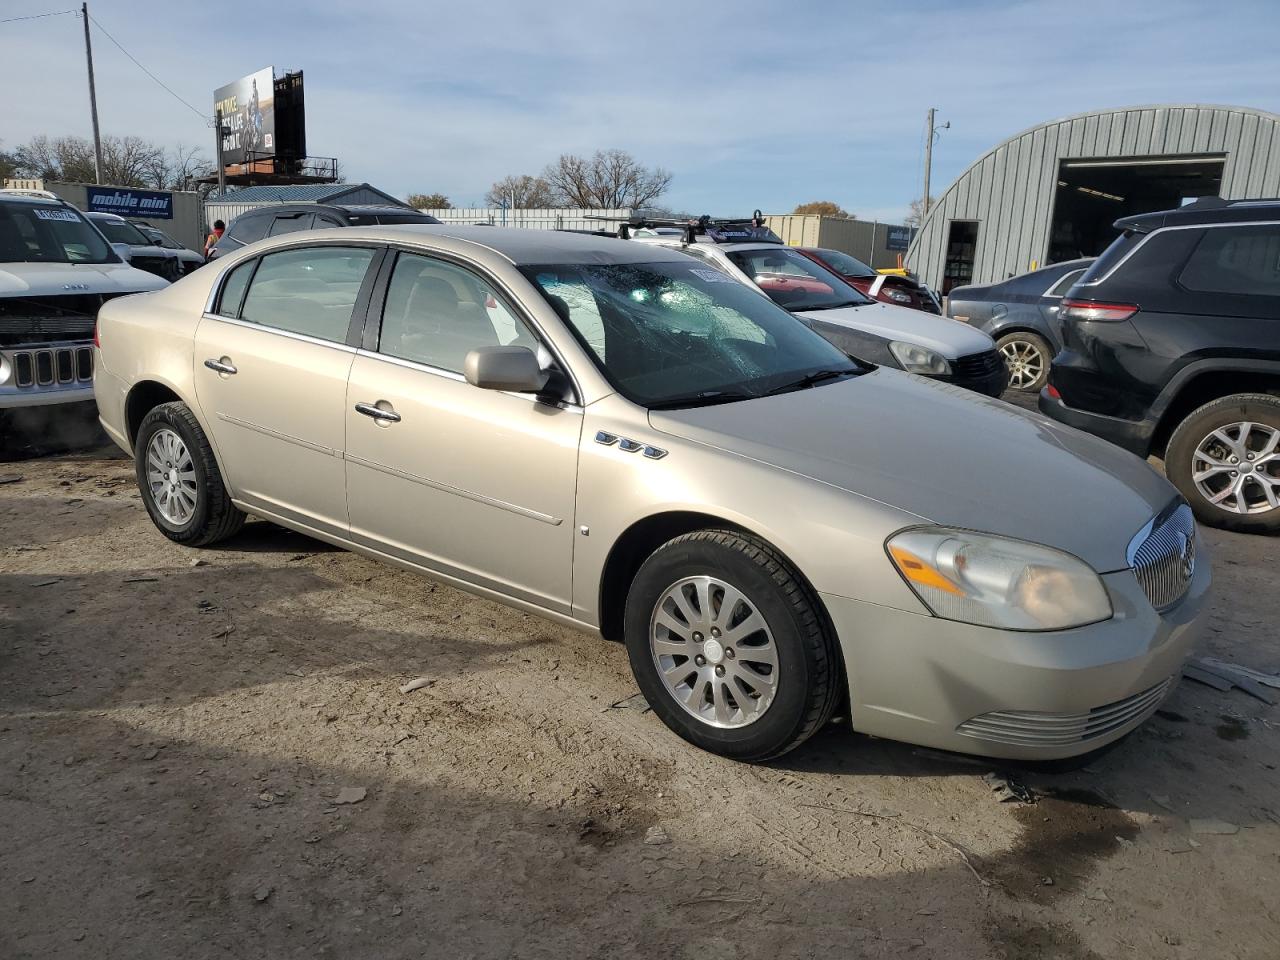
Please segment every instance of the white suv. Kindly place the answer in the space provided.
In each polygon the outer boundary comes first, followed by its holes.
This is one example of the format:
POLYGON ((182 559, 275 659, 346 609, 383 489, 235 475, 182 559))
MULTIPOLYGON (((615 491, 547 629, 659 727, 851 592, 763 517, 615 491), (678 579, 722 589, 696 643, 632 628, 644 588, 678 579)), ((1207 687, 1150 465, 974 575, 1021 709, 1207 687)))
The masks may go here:
POLYGON ((13 408, 93 400, 93 333, 98 309, 106 300, 125 294, 156 290, 168 285, 164 279, 131 267, 80 211, 47 191, 0 190, 0 413, 13 408))
POLYGON ((1007 382, 1006 368, 991 336, 949 318, 873 300, 814 261, 786 245, 771 231, 750 221, 717 221, 704 218, 676 229, 650 220, 624 231, 635 242, 671 247, 704 261, 721 275, 757 288, 846 353, 863 360, 955 384, 996 398, 1002 393, 1007 382))

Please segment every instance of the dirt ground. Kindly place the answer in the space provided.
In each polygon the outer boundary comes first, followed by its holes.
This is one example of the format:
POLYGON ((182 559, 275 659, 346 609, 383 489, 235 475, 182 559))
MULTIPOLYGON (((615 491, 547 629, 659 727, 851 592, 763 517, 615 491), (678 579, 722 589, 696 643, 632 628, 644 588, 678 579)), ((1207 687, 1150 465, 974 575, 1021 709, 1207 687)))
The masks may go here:
MULTIPOLYGON (((1114 749, 1068 772, 971 761, 859 736, 836 724, 778 763, 752 768, 700 753, 665 730, 636 695, 623 649, 256 521, 220 550, 184 550, 158 535, 137 498, 130 463, 104 450, 0 464, 0 958, 406 957, 767 958, 1276 958, 1280 953, 1280 709, 1184 680, 1154 719, 1114 749), (1002 803, 982 777, 996 769, 1042 794, 1036 804, 1002 803), (1192 830, 1198 819, 1224 820, 1223 834, 1192 830), (399 686, 418 677, 429 685, 402 695, 399 686)), ((1208 531, 1217 579, 1206 653, 1280 672, 1277 541, 1208 531)))

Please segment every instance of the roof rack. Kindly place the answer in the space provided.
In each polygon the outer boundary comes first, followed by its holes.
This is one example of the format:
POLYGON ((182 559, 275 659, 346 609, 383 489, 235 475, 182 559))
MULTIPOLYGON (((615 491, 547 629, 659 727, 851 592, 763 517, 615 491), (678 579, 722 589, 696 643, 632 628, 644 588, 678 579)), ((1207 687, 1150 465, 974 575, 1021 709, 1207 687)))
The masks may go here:
POLYGON ((4 188, 0 190, 0 195, 19 196, 63 202, 60 197, 48 190, 28 188, 4 188))
POLYGON ((671 218, 636 216, 622 218, 597 215, 588 215, 583 219, 619 222, 616 235, 622 239, 630 239, 632 231, 649 228, 666 227, 677 227, 683 231, 683 241, 687 244, 694 244, 700 236, 713 243, 738 242, 764 242, 782 244, 781 238, 765 225, 765 218, 758 208, 750 217, 728 218, 713 218, 705 214, 696 218, 671 218))

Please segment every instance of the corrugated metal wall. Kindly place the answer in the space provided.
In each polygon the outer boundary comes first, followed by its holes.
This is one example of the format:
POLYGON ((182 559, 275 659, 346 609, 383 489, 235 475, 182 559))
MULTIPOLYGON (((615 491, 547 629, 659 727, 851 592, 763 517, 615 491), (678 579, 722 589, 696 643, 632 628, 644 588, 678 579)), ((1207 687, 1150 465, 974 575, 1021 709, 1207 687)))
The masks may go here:
POLYGON ((463 208, 425 209, 421 211, 433 216, 445 223, 456 224, 468 224, 487 223, 492 225, 545 230, 565 229, 580 230, 615 230, 618 223, 630 217, 630 209, 592 209, 526 208, 508 209, 492 207, 488 208, 463 208), (585 219, 589 216, 613 218, 612 222, 585 219))
POLYGON ((1225 154, 1222 194, 1225 199, 1280 197, 1280 116, 1240 107, 1182 105, 1139 107, 1083 114, 1039 125, 1008 139, 980 158, 951 185, 932 208, 908 250, 907 265, 935 290, 942 285, 949 226, 954 219, 980 222, 972 283, 988 283, 1032 269, 1033 260, 1042 264, 1049 245, 1050 221, 1061 159, 1131 158, 1225 154))
POLYGON ((897 225, 835 217, 791 214, 793 215, 766 215, 766 223, 788 246, 825 247, 846 253, 877 269, 898 266, 897 258, 902 251, 888 249, 889 228, 897 225))

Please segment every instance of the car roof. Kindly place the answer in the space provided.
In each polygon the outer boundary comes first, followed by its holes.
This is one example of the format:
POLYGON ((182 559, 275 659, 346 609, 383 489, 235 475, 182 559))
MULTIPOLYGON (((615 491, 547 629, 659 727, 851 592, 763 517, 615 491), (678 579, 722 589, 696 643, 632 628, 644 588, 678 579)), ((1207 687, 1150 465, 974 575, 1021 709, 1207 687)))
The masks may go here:
POLYGON ((1227 201, 1217 197, 1204 197, 1178 209, 1136 215, 1119 219, 1113 224, 1117 229, 1145 233, 1164 227, 1239 222, 1280 221, 1280 199, 1262 199, 1227 201))
MULTIPOLYGON (((475 245, 492 251, 515 265, 560 264, 602 264, 682 261, 686 256, 676 250, 656 245, 593 235, 558 231, 484 226, 412 223, 391 225, 373 225, 312 232, 316 237, 336 239, 362 239, 374 241, 414 243, 430 237, 440 237, 475 245)), ((296 240, 301 235, 294 233, 281 236, 296 240)))
MULTIPOLYGON (((698 248, 712 251, 717 250, 728 252, 759 250, 793 250, 797 249, 783 244, 768 242, 745 241, 737 242, 710 242, 701 240, 696 244, 698 248)), ((628 242, 653 247, 663 247, 669 249, 677 249, 688 246, 681 237, 661 236, 641 236, 631 238, 628 242)))
POLYGON ((107 212, 95 211, 85 212, 85 216, 95 219, 112 220, 124 222, 128 222, 125 218, 119 215, 107 212))

